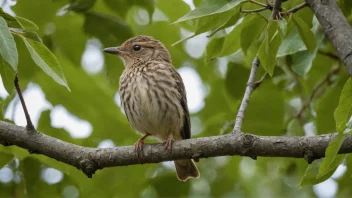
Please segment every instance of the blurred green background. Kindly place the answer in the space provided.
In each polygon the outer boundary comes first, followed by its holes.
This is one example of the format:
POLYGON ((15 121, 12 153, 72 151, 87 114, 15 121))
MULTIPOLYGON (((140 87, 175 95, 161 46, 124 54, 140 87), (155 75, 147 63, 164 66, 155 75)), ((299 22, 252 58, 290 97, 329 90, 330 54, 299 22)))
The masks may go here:
MULTIPOLYGON (((237 8, 230 13, 173 23, 194 9, 205 4, 221 6, 235 1, 225 0, 186 0, 24 0, 10 1, 2 0, 2 6, 5 12, 31 20, 39 26, 38 34, 42 41, 56 56, 66 77, 71 93, 48 76, 33 62, 24 43, 15 37, 19 58, 20 83, 31 115, 37 129, 46 134, 74 144, 90 147, 109 147, 135 144, 140 136, 132 130, 119 106, 118 91, 118 81, 124 67, 118 57, 102 54, 102 48, 120 45, 123 41, 135 35, 150 35, 163 42, 170 52, 175 66, 181 74, 185 82, 191 117, 193 138, 211 136, 228 133, 232 130, 236 113, 246 85, 251 63, 261 44, 266 23, 260 15, 240 15, 237 8), (230 21, 216 32, 212 31, 221 26, 222 22, 230 21), (193 37, 173 45, 185 37, 193 37)), ((15 146, 7 147, 0 145, 0 197, 169 197, 347 197, 352 195, 351 180, 352 166, 340 165, 331 177, 322 183, 315 179, 321 159, 309 166, 304 159, 258 157, 256 161, 246 157, 231 156, 202 159, 197 163, 202 177, 184 182, 177 181, 173 164, 169 162, 155 164, 108 168, 96 172, 91 180, 75 168, 41 155, 31 155, 26 151, 15 146)), ((244 120, 243 131, 252 134, 270 136, 286 136, 317 135, 335 132, 334 111, 338 104, 340 93, 348 77, 343 67, 324 84, 299 119, 294 116, 308 99, 317 83, 328 75, 332 68, 340 64, 332 47, 324 37, 312 12, 307 6, 296 14, 314 34, 317 43, 314 53, 309 53, 299 35, 299 28, 287 25, 288 32, 278 50, 277 63, 273 77, 267 76, 259 88, 254 91, 244 120)), ((2 118, 23 126, 26 122, 18 100, 6 78, 4 69, 0 69, 4 86, 0 88, 2 118)), ((340 5, 348 19, 352 20, 351 10, 352 6, 349 0, 340 0, 340 5)), ((303 2, 299 0, 290 0, 282 5, 286 10, 303 2)), ((257 5, 245 4, 243 9, 257 9, 257 5)), ((261 67, 257 76, 258 81, 265 72, 261 67)), ((270 17, 270 11, 264 11, 263 16, 270 17)), ((352 161, 348 155, 346 163, 352 161)), ((154 142, 153 138, 146 142, 154 142)))

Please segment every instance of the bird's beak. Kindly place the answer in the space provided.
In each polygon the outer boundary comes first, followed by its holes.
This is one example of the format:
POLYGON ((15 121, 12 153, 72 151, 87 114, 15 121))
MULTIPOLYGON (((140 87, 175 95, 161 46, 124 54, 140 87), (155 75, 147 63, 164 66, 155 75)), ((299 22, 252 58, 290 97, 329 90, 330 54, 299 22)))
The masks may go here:
POLYGON ((119 48, 121 47, 111 47, 103 49, 103 53, 104 52, 112 54, 119 54, 123 51, 119 48))

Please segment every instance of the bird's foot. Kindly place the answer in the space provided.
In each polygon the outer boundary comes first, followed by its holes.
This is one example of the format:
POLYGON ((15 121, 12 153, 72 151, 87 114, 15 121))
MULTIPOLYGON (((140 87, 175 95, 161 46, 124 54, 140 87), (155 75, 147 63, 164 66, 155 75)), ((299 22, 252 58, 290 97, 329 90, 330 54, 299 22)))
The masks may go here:
POLYGON ((143 150, 143 148, 144 140, 138 140, 135 144, 134 148, 135 152, 138 152, 143 150))
POLYGON ((134 148, 135 152, 138 152, 143 150, 143 146, 145 138, 149 136, 151 134, 146 133, 148 134, 146 134, 136 142, 134 148))
POLYGON ((163 142, 165 143, 163 143, 166 150, 171 150, 172 149, 172 145, 174 142, 175 141, 173 137, 172 136, 171 134, 166 141, 163 142))

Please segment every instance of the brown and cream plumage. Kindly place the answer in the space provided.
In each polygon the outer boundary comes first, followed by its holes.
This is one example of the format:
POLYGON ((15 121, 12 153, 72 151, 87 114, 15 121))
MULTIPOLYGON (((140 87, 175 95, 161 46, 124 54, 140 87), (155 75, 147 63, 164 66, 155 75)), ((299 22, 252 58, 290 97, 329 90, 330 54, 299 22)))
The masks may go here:
MULTIPOLYGON (((165 147, 170 150, 174 140, 190 139, 191 135, 190 126, 191 128, 185 88, 181 77, 173 66, 169 52, 161 42, 149 36, 136 36, 126 41, 119 47, 106 48, 103 52, 118 54, 122 59, 126 68, 120 78, 120 88, 119 88, 121 103, 125 111, 128 120, 133 128, 144 135, 135 145, 135 149, 137 152, 142 149, 144 139, 149 135, 156 137, 160 140, 165 142, 165 147)), ((183 181, 189 178, 195 178, 199 177, 199 172, 192 160, 179 160, 174 161, 178 178, 183 181)))

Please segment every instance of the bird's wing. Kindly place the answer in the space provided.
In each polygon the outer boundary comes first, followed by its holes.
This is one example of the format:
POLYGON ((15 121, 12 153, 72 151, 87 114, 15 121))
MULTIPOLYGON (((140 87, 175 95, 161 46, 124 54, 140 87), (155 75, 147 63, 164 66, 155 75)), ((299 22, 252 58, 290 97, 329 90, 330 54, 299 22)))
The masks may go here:
POLYGON ((175 70, 174 74, 175 80, 176 78, 178 92, 180 93, 181 97, 180 102, 184 112, 184 123, 181 131, 181 135, 183 139, 190 139, 191 135, 191 126, 189 112, 187 104, 186 92, 184 84, 182 79, 179 73, 175 70))

